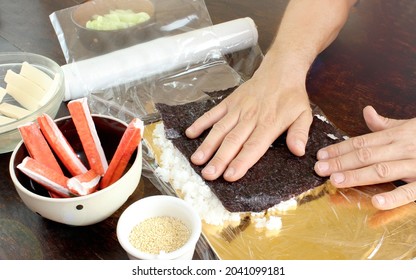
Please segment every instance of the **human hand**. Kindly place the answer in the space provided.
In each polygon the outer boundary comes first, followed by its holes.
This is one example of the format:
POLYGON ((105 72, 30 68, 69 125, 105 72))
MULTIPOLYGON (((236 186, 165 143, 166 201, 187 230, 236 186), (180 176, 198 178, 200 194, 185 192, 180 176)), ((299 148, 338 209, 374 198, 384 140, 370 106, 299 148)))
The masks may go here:
POLYGON ((330 176, 330 180, 333 185, 340 188, 368 185, 403 180, 406 184, 391 191, 375 195, 372 199, 373 205, 377 208, 383 210, 395 208, 416 200, 416 118, 407 120, 398 120, 386 118, 377 114, 376 110, 372 106, 368 106, 362 111, 367 125, 372 132, 362 136, 358 136, 324 148, 318 151, 317 156, 318 160, 315 166, 316 173, 321 176, 330 176))
POLYGON ((224 179, 228 181, 235 181, 244 176, 248 169, 252 167, 264 154, 277 137, 287 130, 287 144, 292 153, 299 156, 304 154, 310 126, 312 121, 311 108, 304 84, 304 79, 296 82, 296 86, 285 87, 285 83, 279 83, 274 75, 267 70, 261 74, 256 72, 252 79, 243 84, 219 104, 199 118, 186 130, 186 135, 191 138, 198 137, 204 130, 213 127, 204 141, 191 157, 191 161, 195 164, 200 165, 208 163, 202 171, 202 176, 208 180, 214 180, 223 174, 224 179))

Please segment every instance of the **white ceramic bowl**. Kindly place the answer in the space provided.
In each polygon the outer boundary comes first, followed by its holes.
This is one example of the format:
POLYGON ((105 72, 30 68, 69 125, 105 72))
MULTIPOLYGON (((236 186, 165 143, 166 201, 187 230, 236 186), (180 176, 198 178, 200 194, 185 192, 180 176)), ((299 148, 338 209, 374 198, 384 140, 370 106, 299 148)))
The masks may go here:
MULTIPOLYGON (((5 87, 4 78, 8 69, 10 69, 17 73, 19 73, 23 62, 27 62, 43 71, 52 78, 53 78, 57 72, 59 75, 59 84, 53 97, 43 106, 36 111, 23 118, 17 120, 0 126, 0 153, 4 153, 12 151, 21 140, 21 137, 17 127, 28 122, 33 121, 41 114, 46 113, 53 118, 55 117, 62 103, 65 94, 64 75, 62 69, 57 63, 46 57, 37 54, 21 52, 5 52, 0 54, 0 86, 5 87)), ((6 95, 3 101, 8 102, 14 105, 19 105, 10 96, 6 95)))
POLYGON ((195 248, 201 234, 202 226, 201 220, 197 212, 190 204, 179 198, 166 195, 156 195, 143 198, 130 205, 122 214, 119 219, 117 226, 117 236, 120 243, 130 259, 154 260, 158 259, 163 260, 191 260, 194 254, 195 248), (142 252, 133 246, 129 240, 129 236, 133 228, 142 221, 154 217, 159 217, 161 216, 168 216, 176 218, 182 221, 188 228, 191 232, 189 239, 182 247, 172 252, 156 255, 142 252))
MULTIPOLYGON (((9 166, 10 170, 10 175, 17 191, 26 206, 34 212, 45 218, 68 225, 79 226, 91 225, 99 222, 109 217, 123 205, 138 186, 141 177, 142 165, 142 150, 140 145, 135 153, 130 160, 131 166, 119 180, 106 188, 88 195, 71 198, 53 198, 49 197, 45 189, 31 180, 18 169, 16 167, 28 154, 24 144, 20 142, 12 153, 9 166)), ((112 117, 93 115, 94 122, 107 159, 110 160, 116 149, 127 124, 112 117)), ((86 160, 82 150, 82 145, 79 140, 73 123, 71 117, 66 117, 56 120, 56 122, 80 158, 86 160)))

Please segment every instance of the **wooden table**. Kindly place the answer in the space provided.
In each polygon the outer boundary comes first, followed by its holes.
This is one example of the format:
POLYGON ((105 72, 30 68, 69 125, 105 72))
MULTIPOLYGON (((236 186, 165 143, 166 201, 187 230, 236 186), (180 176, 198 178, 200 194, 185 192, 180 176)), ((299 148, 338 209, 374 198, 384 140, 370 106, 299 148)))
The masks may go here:
MULTIPOLYGON (((396 118, 411 118, 416 116, 416 2, 412 0, 367 0, 360 3, 352 12, 348 22, 338 38, 330 47, 319 56, 311 69, 307 82, 307 86, 311 101, 318 105, 333 123, 348 134, 352 136, 368 132, 362 117, 362 108, 371 103, 381 114, 396 118)), ((8 165, 11 153, 0 154, 0 259, 128 259, 118 242, 115 231, 118 218, 124 209, 131 203, 141 197, 160 193, 146 178, 143 178, 138 189, 125 205, 108 219, 95 225, 83 227, 72 227, 59 224, 42 218, 25 207, 15 190, 9 175, 8 165)), ((27 0, 2 1, 0 12, 0 51, 24 51, 36 53, 49 57, 61 65, 66 63, 53 28, 48 18, 52 12, 81 3, 81 0, 43 0, 39 1, 27 0)), ((256 1, 250 0, 206 0, 206 4, 214 24, 248 16, 256 22, 259 32, 259 44, 264 53, 268 50, 277 29, 287 1, 269 0, 256 1)), ((64 103, 58 116, 66 114, 64 103)))

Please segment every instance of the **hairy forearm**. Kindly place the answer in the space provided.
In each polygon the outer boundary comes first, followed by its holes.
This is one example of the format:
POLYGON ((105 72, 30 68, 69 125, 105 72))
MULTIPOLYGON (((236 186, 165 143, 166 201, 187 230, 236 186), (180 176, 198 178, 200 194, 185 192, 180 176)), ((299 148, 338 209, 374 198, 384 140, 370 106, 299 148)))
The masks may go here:
POLYGON ((316 56, 333 42, 344 25, 348 17, 349 11, 358 0, 291 0, 287 7, 275 39, 265 57, 264 66, 269 71, 274 68, 277 71, 288 72, 288 76, 297 79, 305 76, 316 56))

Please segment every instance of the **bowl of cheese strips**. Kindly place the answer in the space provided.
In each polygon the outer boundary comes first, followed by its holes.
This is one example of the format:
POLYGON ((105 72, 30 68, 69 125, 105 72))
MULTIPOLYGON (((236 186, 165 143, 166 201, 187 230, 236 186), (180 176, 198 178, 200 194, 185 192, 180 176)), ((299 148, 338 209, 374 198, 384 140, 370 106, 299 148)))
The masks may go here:
POLYGON ((54 119, 63 101, 65 90, 63 73, 61 68, 57 63, 50 59, 41 55, 23 52, 5 52, 0 54, 0 153, 4 153, 11 152, 21 140, 21 138, 18 127, 29 122, 35 122, 37 117, 45 113, 49 115, 54 119))

